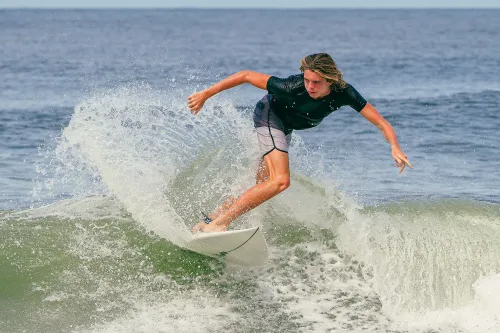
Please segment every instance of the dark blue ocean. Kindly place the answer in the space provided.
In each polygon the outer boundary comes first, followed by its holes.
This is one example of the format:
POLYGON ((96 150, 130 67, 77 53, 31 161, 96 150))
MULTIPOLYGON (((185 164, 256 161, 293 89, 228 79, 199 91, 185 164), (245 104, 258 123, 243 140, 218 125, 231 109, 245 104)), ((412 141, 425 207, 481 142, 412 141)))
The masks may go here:
POLYGON ((500 162, 498 131, 500 127, 500 10, 219 10, 0 10, 0 332, 269 332, 500 333, 500 162), (288 190, 234 222, 234 228, 261 224, 272 252, 268 265, 256 268, 233 267, 182 249, 202 211, 212 211, 230 195, 238 195, 252 184, 260 156, 252 119, 253 108, 265 92, 246 84, 212 97, 196 117, 190 115, 186 97, 239 70, 248 69, 282 77, 298 73, 301 57, 318 51, 331 53, 345 77, 394 126, 401 146, 414 167, 399 175, 393 164, 390 149, 379 130, 349 107, 340 108, 316 128, 294 132, 290 154, 293 183, 288 190))

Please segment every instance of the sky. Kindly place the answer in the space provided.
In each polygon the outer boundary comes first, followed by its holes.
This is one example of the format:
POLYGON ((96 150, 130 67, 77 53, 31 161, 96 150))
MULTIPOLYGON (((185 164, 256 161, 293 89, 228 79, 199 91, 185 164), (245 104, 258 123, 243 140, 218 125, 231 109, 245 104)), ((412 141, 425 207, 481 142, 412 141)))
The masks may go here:
POLYGON ((324 8, 500 8, 500 0, 0 0, 0 8, 191 8, 195 7, 206 8, 324 8))

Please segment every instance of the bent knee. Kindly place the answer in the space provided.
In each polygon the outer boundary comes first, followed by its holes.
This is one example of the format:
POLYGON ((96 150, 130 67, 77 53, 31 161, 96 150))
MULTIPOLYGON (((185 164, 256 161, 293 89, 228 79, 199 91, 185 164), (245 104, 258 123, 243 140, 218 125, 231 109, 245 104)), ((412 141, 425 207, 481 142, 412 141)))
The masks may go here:
POLYGON ((281 175, 277 177, 276 177, 275 181, 278 191, 278 192, 282 192, 287 189, 290 185, 290 175, 286 174, 288 175, 281 175))

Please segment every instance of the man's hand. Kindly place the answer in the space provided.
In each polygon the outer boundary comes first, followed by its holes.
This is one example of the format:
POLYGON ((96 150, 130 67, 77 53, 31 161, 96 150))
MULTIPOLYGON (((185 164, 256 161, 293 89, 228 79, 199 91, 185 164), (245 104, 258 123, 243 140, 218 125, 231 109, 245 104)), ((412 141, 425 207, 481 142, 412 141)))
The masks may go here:
POLYGON ((411 168, 413 168, 413 167, 407 158, 407 156, 402 152, 400 148, 396 146, 392 146, 392 156, 396 163, 396 167, 400 167, 399 174, 401 174, 407 165, 411 168))
POLYGON ((204 104, 208 97, 205 91, 200 91, 202 92, 197 92, 193 94, 188 97, 188 105, 192 113, 195 115, 201 110, 204 104))

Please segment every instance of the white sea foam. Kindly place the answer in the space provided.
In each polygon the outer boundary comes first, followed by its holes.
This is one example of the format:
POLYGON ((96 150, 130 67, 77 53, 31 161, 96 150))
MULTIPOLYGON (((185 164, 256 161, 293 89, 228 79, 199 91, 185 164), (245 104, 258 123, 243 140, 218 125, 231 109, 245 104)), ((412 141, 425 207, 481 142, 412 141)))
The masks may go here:
MULTIPOLYGON (((222 106, 208 102, 202 113, 196 117, 190 114, 184 102, 172 96, 170 100, 146 87, 130 87, 95 95, 79 104, 76 108, 70 123, 64 131, 58 150, 64 155, 71 155, 71 159, 82 160, 87 169, 94 170, 101 182, 147 230, 151 230, 177 244, 181 244, 190 237, 189 226, 185 226, 186 214, 183 210, 199 213, 200 208, 196 203, 197 197, 187 198, 194 192, 207 196, 211 191, 224 187, 232 189, 249 175, 241 163, 234 163, 234 156, 252 130, 251 126, 243 126, 244 120, 235 108, 228 104, 222 106), (221 175, 217 161, 225 161, 228 154, 232 154, 232 165, 227 163, 224 167, 230 170, 232 178, 239 182, 212 177, 214 172, 221 175), (186 187, 186 191, 171 193, 174 186, 186 187), (199 172, 183 174, 191 168, 199 172), (185 205, 180 207, 175 202, 180 202, 185 205), (213 180, 207 186, 207 179, 213 180), (209 154, 203 161, 204 154, 209 154)), ((256 145, 250 145, 244 152, 251 154, 256 145)), ((242 159, 248 157, 244 154, 240 154, 242 159)))

